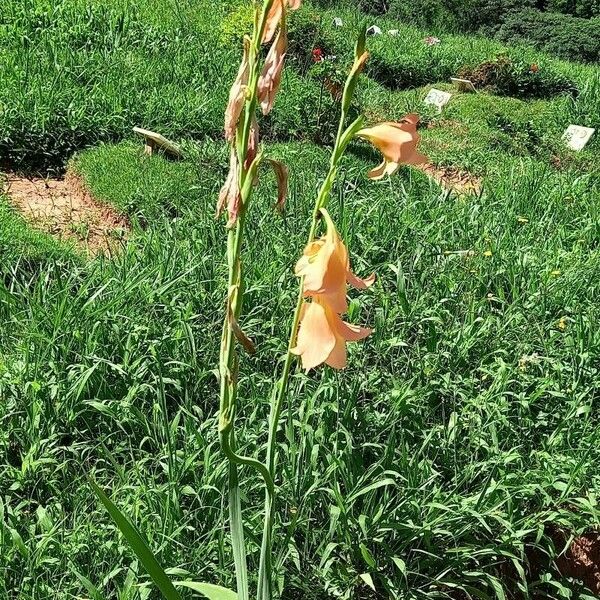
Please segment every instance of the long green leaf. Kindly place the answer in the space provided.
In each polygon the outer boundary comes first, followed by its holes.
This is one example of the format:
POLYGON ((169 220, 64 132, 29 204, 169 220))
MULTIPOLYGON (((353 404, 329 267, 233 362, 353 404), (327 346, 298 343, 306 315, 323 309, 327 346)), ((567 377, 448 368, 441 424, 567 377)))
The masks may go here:
POLYGON ((238 600, 238 595, 233 591, 217 585, 206 583, 202 583, 190 581, 179 581, 174 583, 177 586, 185 587, 194 591, 198 592, 210 600, 238 600))
POLYGON ((86 577, 80 573, 74 566, 69 566, 72 572, 79 581, 84 587, 92 599, 93 600, 106 600, 102 594, 94 584, 86 577))
POLYGON ((181 600, 181 597, 166 574, 143 538, 137 530, 102 490, 98 486, 90 477, 90 484, 100 500, 105 507, 147 572, 150 576, 163 595, 168 600, 181 600))
POLYGON ((231 537, 236 573, 237 593, 240 600, 249 600, 249 594, 247 568, 243 525, 239 484, 237 466, 234 462, 229 464, 229 499, 230 521, 231 537))

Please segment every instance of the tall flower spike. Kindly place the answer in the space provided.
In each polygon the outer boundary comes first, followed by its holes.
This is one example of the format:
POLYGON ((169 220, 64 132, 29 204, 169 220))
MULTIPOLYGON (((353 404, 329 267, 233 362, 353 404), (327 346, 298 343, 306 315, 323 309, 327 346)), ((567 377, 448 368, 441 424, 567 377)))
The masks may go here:
POLYGON ((263 36, 262 43, 267 43, 272 40, 276 30, 281 21, 284 11, 286 7, 292 10, 298 10, 301 6, 302 0, 274 0, 274 1, 267 16, 265 28, 263 36))
POLYGON ((420 117, 416 114, 409 114, 398 123, 386 122, 358 131, 357 136, 367 139, 381 151, 384 157, 382 164, 369 172, 368 176, 372 179, 378 180, 395 172, 401 164, 408 164, 415 165, 427 162, 428 158, 417 151, 417 147, 421 137, 417 132, 417 125, 420 117))
POLYGON ((358 289, 365 289, 371 286, 375 280, 374 274, 366 279, 359 278, 351 271, 348 252, 336 229, 327 209, 320 209, 327 226, 326 236, 307 245, 302 256, 296 264, 295 274, 303 278, 303 292, 306 297, 320 296, 335 312, 342 313, 347 310, 346 287, 347 283, 358 289))
POLYGON ((307 371, 324 363, 336 369, 343 369, 346 365, 346 342, 362 340, 371 333, 370 329, 345 323, 340 317, 321 297, 316 296, 311 303, 306 303, 303 308, 296 346, 291 352, 301 357, 303 368, 307 371))
POLYGON ((230 142, 234 137, 239 118, 245 103, 247 86, 249 77, 249 61, 250 45, 251 41, 246 37, 244 40, 244 50, 243 59, 241 64, 235 81, 230 91, 229 99, 225 114, 225 137, 230 142))
POLYGON ((276 40, 271 47, 266 58, 258 84, 258 96, 262 111, 264 115, 269 114, 272 109, 276 95, 280 87, 285 57, 287 52, 288 43, 287 36, 287 29, 284 18, 276 40))

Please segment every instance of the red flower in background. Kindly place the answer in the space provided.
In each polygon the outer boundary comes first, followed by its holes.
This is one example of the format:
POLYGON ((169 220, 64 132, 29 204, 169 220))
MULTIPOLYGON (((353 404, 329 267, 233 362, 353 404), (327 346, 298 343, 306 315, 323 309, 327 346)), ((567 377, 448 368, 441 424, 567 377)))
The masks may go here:
POLYGON ((322 50, 318 48, 314 48, 312 52, 312 58, 315 63, 323 61, 324 59, 322 50))
POLYGON ((534 63, 530 65, 530 72, 535 73, 536 73, 540 70, 538 65, 534 63))

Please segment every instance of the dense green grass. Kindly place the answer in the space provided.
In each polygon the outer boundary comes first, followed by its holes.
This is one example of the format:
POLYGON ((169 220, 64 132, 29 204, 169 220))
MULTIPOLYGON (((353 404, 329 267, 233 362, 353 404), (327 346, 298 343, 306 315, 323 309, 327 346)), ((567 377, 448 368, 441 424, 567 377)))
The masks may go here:
MULTIPOLYGON (((484 179, 481 196, 456 196, 444 191, 418 171, 404 167, 396 178, 374 185, 364 175, 379 158, 363 143, 353 143, 336 187, 331 207, 359 274, 378 273, 376 286, 351 301, 350 319, 376 328, 366 343, 351 345, 347 372, 295 373, 281 427, 282 502, 274 552, 284 599, 371 598, 359 575, 370 572, 380 598, 421 598, 586 597, 579 582, 562 579, 551 562, 558 552, 549 533, 558 527, 572 534, 598 525, 598 443, 600 183, 598 138, 580 155, 565 151, 559 139, 566 123, 599 118, 598 69, 552 62, 579 85, 578 98, 562 95, 533 100, 486 94, 456 95, 442 117, 421 109, 428 86, 394 90, 372 69, 357 99, 370 118, 396 118, 413 109, 424 113, 423 148, 436 163, 470 170, 484 179), (542 551, 533 566, 529 561, 535 548, 542 551)), ((84 480, 90 473, 138 525, 174 576, 233 585, 232 557, 224 522, 226 469, 216 434, 218 344, 225 292, 225 227, 213 218, 216 196, 227 171, 227 151, 219 140, 223 103, 234 69, 234 50, 221 45, 221 19, 236 6, 138 0, 135 12, 115 0, 107 11, 68 0, 54 9, 35 3, 9 3, 0 39, 19 27, 32 41, 30 95, 10 68, 0 105, 21 107, 2 112, 2 157, 27 167, 64 164, 73 148, 125 136, 137 120, 185 139, 186 161, 143 156, 140 141, 104 144, 76 155, 70 162, 94 195, 132 216, 133 238, 119 257, 85 262, 45 236, 31 232, 0 199, 0 595, 21 600, 83 597, 128 600, 157 597, 146 576, 84 480), (9 138, 30 129, 17 154, 8 155, 9 138), (149 51, 147 30, 161 33, 164 45, 149 51), (27 10, 56 16, 35 28, 27 10), (92 85, 73 92, 79 67, 92 85), (66 43, 91 37, 93 49, 66 43), (44 86, 49 71, 57 85, 44 86)), ((242 324, 260 350, 241 364, 240 450, 255 455, 264 449, 270 383, 286 342, 297 284, 291 270, 304 242, 311 203, 325 170, 327 150, 297 138, 328 136, 331 104, 318 111, 319 80, 296 53, 274 116, 264 129, 270 138, 286 140, 267 149, 291 166, 290 194, 284 219, 272 211, 276 185, 270 173, 261 177, 246 250, 248 309, 242 324)), ((257 566, 262 491, 249 472, 243 472, 244 503, 252 566, 257 566)), ((420 31, 406 29, 407 51, 423 69, 420 31)), ((31 42, 11 38, 0 59, 23 65, 20 46, 31 42)), ((494 59, 496 47, 478 38, 469 43, 478 60, 494 59)), ((323 15, 323 35, 340 40, 340 64, 346 60, 342 37, 323 15)), ((374 62, 387 60, 384 41, 371 39, 374 62)), ((361 15, 346 12, 348 42, 361 15)), ((460 37, 443 52, 461 57, 460 37)), ((315 30, 302 24, 298 14, 298 36, 315 30)), ((445 87, 435 74, 423 84, 445 87)))
MULTIPOLYGON (((73 151, 103 141, 113 141, 129 136, 135 124, 159 130, 166 135, 196 139, 221 135, 222 108, 235 73, 239 47, 234 32, 240 37, 251 24, 246 12, 235 9, 243 0, 230 0, 215 4, 207 1, 175 3, 155 0, 139 0, 135 3, 64 0, 57 2, 8 0, 0 16, 0 63, 4 79, 0 91, 0 163, 23 169, 48 168, 60 169, 73 151)), ((503 53, 515 60, 512 76, 516 85, 532 90, 533 95, 553 97, 562 88, 580 90, 599 73, 595 67, 563 62, 525 48, 512 49, 479 37, 445 36, 439 47, 427 48, 422 40, 428 32, 387 19, 368 17, 385 31, 394 28, 400 31, 399 37, 379 36, 370 41, 372 56, 368 73, 374 80, 395 90, 445 81, 463 68, 473 68, 503 53), (531 62, 541 66, 535 77, 527 72, 531 62)), ((284 81, 284 92, 273 114, 262 127, 267 139, 284 140, 303 138, 328 141, 335 108, 328 95, 321 92, 320 80, 298 77, 310 64, 310 51, 315 44, 337 55, 341 66, 349 58, 354 37, 366 16, 354 9, 318 11, 308 3, 294 19, 291 64, 284 81), (331 21, 338 13, 344 18, 344 29, 332 28, 331 21)), ((592 125, 600 118, 597 99, 592 113, 588 109, 581 114, 592 125)))
POLYGON ((31 229, 26 223, 15 211, 5 196, 0 192, 0 253, 5 269, 8 265, 20 263, 21 266, 28 265, 34 268, 41 261, 43 262, 50 258, 55 258, 59 259, 69 252, 68 248, 54 240, 51 236, 31 229))

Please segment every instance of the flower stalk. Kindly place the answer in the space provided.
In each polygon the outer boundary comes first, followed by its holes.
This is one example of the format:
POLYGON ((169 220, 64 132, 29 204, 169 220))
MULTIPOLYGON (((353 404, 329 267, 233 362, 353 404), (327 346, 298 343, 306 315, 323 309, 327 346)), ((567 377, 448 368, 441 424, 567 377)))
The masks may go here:
MULTIPOLYGON (((385 157, 384 170, 389 174, 401 163, 416 162, 416 120, 401 124, 384 124, 385 128, 364 129, 362 116, 348 124, 350 107, 359 76, 368 58, 365 48, 366 34, 363 30, 356 45, 354 62, 345 84, 338 130, 330 158, 328 172, 320 188, 313 207, 306 248, 295 270, 301 280, 281 376, 275 383, 271 396, 266 456, 265 463, 237 453, 234 426, 238 403, 238 343, 249 353, 255 352, 253 343, 243 332, 239 322, 243 307, 244 284, 241 254, 244 237, 244 227, 263 156, 259 148, 259 130, 256 115, 260 106, 264 115, 270 112, 279 89, 287 46, 287 11, 299 8, 302 0, 264 0, 261 10, 256 9, 253 36, 244 39, 244 57, 230 94, 225 121, 225 135, 230 144, 230 171, 219 198, 217 214, 226 208, 229 216, 227 247, 228 279, 227 304, 223 327, 220 360, 220 383, 219 436, 222 449, 229 462, 229 507, 231 534, 236 574, 238 600, 250 600, 238 474, 238 466, 250 466, 263 478, 265 489, 265 512, 258 577, 257 600, 273 600, 273 569, 272 542, 275 516, 277 447, 276 438, 284 400, 287 394, 294 356, 299 355, 306 371, 324 363, 339 369, 346 365, 346 342, 359 340, 369 335, 371 330, 343 322, 340 315, 347 310, 346 287, 348 283, 362 289, 372 284, 374 277, 363 280, 352 274, 347 251, 326 209, 344 152, 353 137, 364 137, 380 148, 385 157), (261 45, 273 41, 261 69, 261 45), (326 235, 316 240, 322 218, 325 223, 326 235)), ((279 190, 277 206, 282 209, 287 189, 287 168, 277 161, 266 159, 276 173, 279 190)))
MULTIPOLYGON (((236 346, 238 342, 249 352, 253 351, 253 344, 243 333, 239 325, 243 307, 243 269, 241 254, 244 237, 244 227, 263 154, 258 149, 258 127, 256 113, 260 102, 266 115, 270 110, 279 86, 287 42, 285 4, 289 0, 264 0, 262 8, 255 11, 253 37, 244 39, 244 57, 231 91, 225 118, 225 136, 231 146, 230 173, 221 191, 217 211, 218 216, 226 207, 229 216, 227 242, 228 288, 220 351, 220 393, 218 427, 221 448, 229 462, 228 497, 231 535, 236 575, 238 600, 249 600, 249 590, 246 551, 243 526, 238 471, 240 465, 253 467, 262 477, 268 494, 274 495, 273 471, 258 460, 238 454, 236 448, 234 425, 238 401, 238 358, 236 346), (260 55, 262 43, 268 41, 279 26, 279 37, 269 53, 270 65, 260 69, 260 55)), ((284 168, 272 163, 278 174, 280 189, 278 204, 282 204, 282 189, 287 172, 284 168)), ((300 0, 294 0, 297 8, 300 0)))
MULTIPOLYGON (((328 173, 319 190, 313 209, 307 243, 312 243, 315 239, 322 209, 327 206, 340 161, 348 144, 363 124, 362 116, 346 128, 350 106, 359 75, 368 57, 365 48, 366 32, 362 32, 357 43, 355 53, 355 62, 346 82, 342 103, 339 125, 330 160, 328 173)), ((298 296, 293 316, 288 345, 281 376, 274 387, 270 409, 266 464, 273 480, 275 476, 276 458, 276 437, 283 404, 286 397, 292 365, 295 356, 293 350, 296 345, 304 299, 303 286, 303 279, 301 277, 298 296)), ((260 558, 257 600, 272 600, 272 538, 275 514, 275 493, 267 490, 265 496, 265 517, 260 558)))

